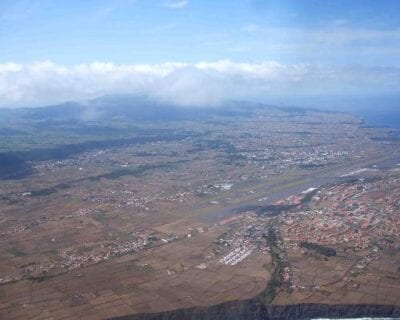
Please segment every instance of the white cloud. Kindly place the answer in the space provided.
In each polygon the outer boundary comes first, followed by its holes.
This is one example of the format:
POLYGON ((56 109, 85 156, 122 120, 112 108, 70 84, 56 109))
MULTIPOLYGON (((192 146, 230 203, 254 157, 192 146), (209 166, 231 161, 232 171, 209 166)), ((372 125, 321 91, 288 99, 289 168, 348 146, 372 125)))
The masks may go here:
POLYGON ((164 6, 173 9, 179 9, 183 8, 188 5, 189 1, 187 0, 177 0, 173 1, 169 1, 164 4, 164 6))
POLYGON ((238 63, 226 60, 212 62, 184 63, 171 62, 159 64, 116 64, 104 62, 97 62, 69 66, 56 64, 50 61, 44 61, 28 64, 7 63, 0 65, 0 107, 36 106, 52 104, 74 100, 84 100, 108 94, 145 94, 153 98, 186 106, 215 105, 225 100, 237 99, 281 97, 301 95, 368 94, 397 93, 400 88, 400 68, 392 67, 388 68, 353 66, 334 67, 303 64, 283 64, 272 60, 258 63, 238 63))

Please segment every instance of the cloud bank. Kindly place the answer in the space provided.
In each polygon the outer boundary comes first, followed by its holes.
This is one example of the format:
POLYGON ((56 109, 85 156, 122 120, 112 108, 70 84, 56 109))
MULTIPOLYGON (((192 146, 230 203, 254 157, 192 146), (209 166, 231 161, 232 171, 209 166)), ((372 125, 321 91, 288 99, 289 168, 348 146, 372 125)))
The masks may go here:
POLYGON ((329 66, 302 64, 283 64, 272 60, 258 63, 238 63, 226 60, 213 62, 146 64, 118 64, 98 62, 68 66, 48 61, 44 61, 27 64, 10 63, 0 64, 0 107, 24 107, 48 105, 69 101, 80 101, 110 94, 143 94, 158 100, 175 103, 182 106, 212 106, 233 99, 267 99, 273 97, 291 97, 309 95, 373 95, 399 93, 400 87, 400 67, 329 66))

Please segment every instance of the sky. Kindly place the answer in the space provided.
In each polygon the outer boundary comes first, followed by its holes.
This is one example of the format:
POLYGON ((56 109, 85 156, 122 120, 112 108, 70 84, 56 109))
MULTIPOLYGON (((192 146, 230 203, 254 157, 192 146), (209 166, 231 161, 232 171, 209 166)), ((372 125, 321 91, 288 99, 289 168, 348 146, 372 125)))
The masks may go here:
POLYGON ((227 99, 254 99, 293 101, 296 97, 313 96, 390 95, 400 91, 400 0, 169 0, 74 0, 64 1, 42 0, 0 0, 0 107, 38 106, 66 101, 88 99, 107 94, 130 93, 147 95, 182 105, 197 106, 218 104, 227 99))

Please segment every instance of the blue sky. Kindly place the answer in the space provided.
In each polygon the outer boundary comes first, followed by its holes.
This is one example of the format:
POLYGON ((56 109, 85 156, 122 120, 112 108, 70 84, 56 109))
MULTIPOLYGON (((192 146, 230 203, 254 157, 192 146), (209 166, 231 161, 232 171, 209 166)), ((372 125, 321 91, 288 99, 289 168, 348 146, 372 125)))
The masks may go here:
MULTIPOLYGON (((284 86, 289 91, 294 87, 285 84, 284 77, 299 77, 299 69, 303 70, 302 76, 311 87, 298 94, 310 94, 313 79, 321 80, 320 72, 340 74, 335 83, 329 80, 326 88, 321 87, 316 94, 328 89, 328 93, 340 92, 343 77, 351 84, 360 81, 365 92, 378 83, 378 78, 395 92, 398 88, 400 61, 400 1, 394 0, 197 0, 76 0, 64 1, 42 0, 0 0, 0 97, 10 105, 41 104, 55 100, 38 99, 33 91, 39 84, 42 91, 46 83, 38 75, 39 69, 46 79, 50 79, 50 73, 74 75, 64 79, 63 85, 73 80, 94 82, 90 79, 82 80, 82 72, 75 68, 84 65, 98 76, 100 64, 93 68, 93 63, 100 63, 111 74, 117 66, 147 65, 149 71, 141 81, 148 81, 157 68, 164 68, 166 63, 175 62, 187 64, 176 68, 171 72, 186 76, 192 68, 198 71, 200 62, 225 62, 224 68, 212 66, 212 72, 195 73, 194 77, 215 79, 227 75, 226 61, 231 63, 229 73, 236 69, 235 77, 248 77, 247 73, 252 67, 251 80, 259 76, 256 69, 267 62, 280 63, 279 92, 284 95, 284 86), (357 69, 358 78, 343 73, 347 66, 349 70, 357 69), (372 73, 376 76, 367 84, 364 75, 372 73), (31 82, 21 85, 22 77, 30 77, 31 82)), ((132 86, 125 83, 116 92, 150 90, 137 85, 138 80, 131 78, 132 86)), ((92 87, 91 94, 85 93, 79 94, 78 89, 74 88, 73 98, 86 98, 96 94, 109 93, 92 87)), ((269 72, 264 70, 263 80, 272 72, 279 72, 275 69, 269 72)))
POLYGON ((325 63, 358 63, 378 65, 400 65, 400 1, 374 0, 240 0, 113 0, 74 0, 64 1, 42 0, 35 1, 21 0, 0 0, 0 61, 30 62, 40 60, 51 60, 58 63, 69 64, 97 61, 110 61, 116 63, 162 63, 166 61, 180 61, 189 62, 225 59, 247 62, 269 60, 291 63, 302 62, 325 63))

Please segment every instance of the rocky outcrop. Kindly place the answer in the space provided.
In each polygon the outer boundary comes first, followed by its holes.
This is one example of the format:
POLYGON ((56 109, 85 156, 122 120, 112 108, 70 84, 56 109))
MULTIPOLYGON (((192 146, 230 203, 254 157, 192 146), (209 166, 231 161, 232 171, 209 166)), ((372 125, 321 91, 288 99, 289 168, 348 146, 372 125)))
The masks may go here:
POLYGON ((400 317, 400 306, 380 305, 375 305, 361 304, 357 305, 351 304, 338 305, 318 304, 299 304, 295 305, 273 305, 267 307, 268 311, 269 319, 301 319, 326 318, 346 318, 369 317, 400 317))
POLYGON ((185 320, 189 319, 202 320, 209 320, 222 319, 237 320, 268 319, 268 312, 264 304, 262 304, 260 300, 256 299, 250 299, 252 300, 234 301, 207 307, 196 307, 156 313, 135 314, 113 318, 113 320, 185 320))
POLYGON ((400 317, 400 306, 359 304, 359 305, 350 304, 344 305, 310 304, 280 305, 264 305, 260 299, 256 298, 251 300, 235 301, 208 307, 196 307, 156 313, 135 314, 113 318, 115 320, 199 320, 279 320, 285 320, 323 318, 343 318, 366 317, 391 317, 395 318, 400 317))

